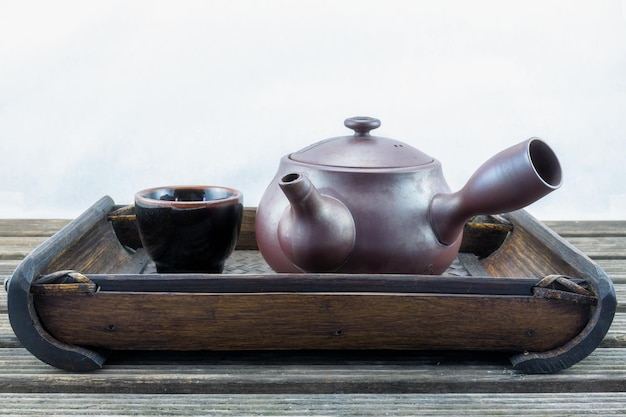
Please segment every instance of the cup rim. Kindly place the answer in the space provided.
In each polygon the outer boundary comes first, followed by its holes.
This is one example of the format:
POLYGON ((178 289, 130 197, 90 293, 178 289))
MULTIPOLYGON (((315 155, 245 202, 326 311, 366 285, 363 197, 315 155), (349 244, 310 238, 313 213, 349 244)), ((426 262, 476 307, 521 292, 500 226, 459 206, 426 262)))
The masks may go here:
POLYGON ((235 188, 213 185, 176 185, 172 186, 162 186, 147 188, 135 193, 135 204, 139 203, 144 206, 155 207, 164 207, 184 209, 189 208, 196 208, 210 206, 217 206, 228 205, 237 202, 242 203, 243 199, 243 193, 235 188), (162 190, 194 190, 198 191, 203 190, 218 190, 228 192, 228 196, 220 199, 199 201, 173 201, 156 199, 146 196, 162 190))

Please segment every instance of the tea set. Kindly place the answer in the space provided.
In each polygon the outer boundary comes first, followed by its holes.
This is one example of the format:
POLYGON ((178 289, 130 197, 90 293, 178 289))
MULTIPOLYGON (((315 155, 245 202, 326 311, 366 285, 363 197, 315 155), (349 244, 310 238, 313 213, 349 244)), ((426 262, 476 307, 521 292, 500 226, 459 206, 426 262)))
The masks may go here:
MULTIPOLYGON (((501 151, 482 164, 460 190, 453 192, 447 184, 439 161, 408 144, 397 140, 372 135, 371 131, 381 126, 380 120, 369 117, 351 117, 343 122, 354 134, 323 140, 281 158, 277 172, 262 196, 256 211, 255 230, 259 251, 269 266, 278 273, 327 273, 442 274, 458 254, 465 223, 474 215, 503 213, 523 208, 560 187, 562 180, 561 166, 553 150, 540 138, 531 138, 501 151)), ((226 259, 233 253, 241 226, 243 211, 243 193, 232 188, 216 186, 154 187, 135 194, 137 224, 142 244, 160 272, 222 273, 226 259)))

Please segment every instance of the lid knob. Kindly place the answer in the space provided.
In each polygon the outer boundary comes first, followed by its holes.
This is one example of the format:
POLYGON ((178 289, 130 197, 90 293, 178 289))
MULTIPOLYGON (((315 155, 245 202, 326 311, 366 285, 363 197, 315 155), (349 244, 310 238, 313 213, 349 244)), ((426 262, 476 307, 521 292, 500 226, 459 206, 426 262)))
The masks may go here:
POLYGON ((375 118, 369 117, 352 117, 345 120, 344 123, 345 126, 355 131, 355 137, 369 136, 369 132, 374 129, 378 128, 381 124, 380 120, 375 118))

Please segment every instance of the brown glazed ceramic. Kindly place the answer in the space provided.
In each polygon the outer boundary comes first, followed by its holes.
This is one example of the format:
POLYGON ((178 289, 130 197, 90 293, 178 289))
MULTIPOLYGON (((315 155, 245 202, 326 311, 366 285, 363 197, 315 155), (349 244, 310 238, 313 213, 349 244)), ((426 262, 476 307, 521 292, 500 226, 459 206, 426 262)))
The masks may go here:
POLYGON ((283 157, 276 175, 261 199, 256 213, 256 236, 259 248, 269 265, 278 272, 406 273, 421 274, 440 274, 452 263, 458 251, 464 224, 472 215, 501 213, 522 208, 560 187, 562 174, 559 162, 553 151, 541 139, 531 138, 499 153, 483 164, 460 191, 452 193, 444 179, 439 161, 405 143, 391 139, 371 136, 369 132, 381 125, 379 120, 366 117, 356 117, 345 120, 345 125, 355 131, 354 135, 328 139, 283 157))
POLYGON ((178 186, 153 188, 138 192, 135 196, 135 210, 140 238, 143 246, 156 265, 158 273, 222 273, 226 259, 231 255, 235 247, 240 230, 243 212, 243 196, 241 192, 230 188, 213 186, 178 186))

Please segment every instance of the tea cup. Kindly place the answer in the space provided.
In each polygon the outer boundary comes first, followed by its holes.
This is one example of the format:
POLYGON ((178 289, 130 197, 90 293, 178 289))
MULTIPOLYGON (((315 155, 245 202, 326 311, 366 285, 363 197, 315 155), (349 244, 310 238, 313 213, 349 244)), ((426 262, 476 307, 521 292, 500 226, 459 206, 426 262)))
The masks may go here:
POLYGON ((170 186, 151 188, 137 192, 135 196, 135 211, 140 239, 144 248, 149 256, 154 262, 158 273, 222 273, 226 259, 231 255, 236 245, 241 226, 243 211, 243 193, 232 188, 217 186, 195 186, 170 186))

